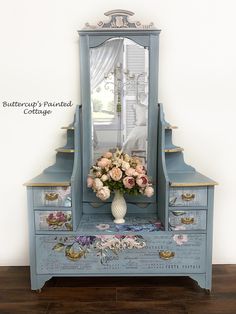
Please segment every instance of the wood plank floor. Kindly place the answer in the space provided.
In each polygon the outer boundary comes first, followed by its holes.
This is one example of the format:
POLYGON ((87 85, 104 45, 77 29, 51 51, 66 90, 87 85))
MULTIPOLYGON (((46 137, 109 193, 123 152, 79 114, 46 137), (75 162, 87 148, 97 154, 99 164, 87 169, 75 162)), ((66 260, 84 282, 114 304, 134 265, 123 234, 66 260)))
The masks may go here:
POLYGON ((138 277, 126 278, 122 277, 112 278, 53 278, 46 284, 41 293, 32 292, 30 289, 29 267, 0 267, 0 314, 15 313, 32 314, 71 313, 88 314, 92 313, 121 314, 164 314, 169 313, 177 314, 181 313, 212 314, 236 314, 236 265, 213 265, 213 287, 212 292, 209 296, 192 280, 186 277, 138 277))

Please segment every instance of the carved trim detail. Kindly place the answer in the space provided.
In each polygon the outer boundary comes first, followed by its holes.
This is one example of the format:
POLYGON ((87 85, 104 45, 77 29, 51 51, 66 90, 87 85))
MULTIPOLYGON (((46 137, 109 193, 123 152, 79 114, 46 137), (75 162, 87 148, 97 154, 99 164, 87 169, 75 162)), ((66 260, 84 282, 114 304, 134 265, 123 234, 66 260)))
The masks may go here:
POLYGON ((156 29, 153 23, 152 23, 145 25, 143 24, 139 21, 131 22, 129 21, 129 17, 134 15, 134 13, 130 11, 118 9, 116 10, 109 11, 104 13, 104 15, 109 17, 109 21, 99 21, 96 25, 92 25, 88 23, 85 24, 84 30, 89 30, 110 29, 135 29, 139 30, 150 29, 156 29))

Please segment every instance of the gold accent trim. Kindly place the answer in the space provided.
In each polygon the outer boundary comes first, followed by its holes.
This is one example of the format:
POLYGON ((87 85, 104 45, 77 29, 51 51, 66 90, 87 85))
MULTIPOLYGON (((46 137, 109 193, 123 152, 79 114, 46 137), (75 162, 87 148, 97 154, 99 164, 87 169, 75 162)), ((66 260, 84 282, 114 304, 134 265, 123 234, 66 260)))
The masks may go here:
POLYGON ((166 260, 170 260, 170 259, 174 258, 175 254, 175 252, 167 250, 163 250, 165 251, 160 251, 159 253, 159 257, 162 259, 166 260))
POLYGON ((180 147, 175 147, 177 148, 164 149, 164 152, 167 153, 180 152, 184 150, 184 149, 180 147))
POLYGON ((76 151, 73 149, 61 148, 57 148, 56 151, 59 152, 69 153, 73 153, 76 151))
POLYGON ((68 127, 64 126, 62 127, 61 128, 61 129, 72 130, 76 129, 75 128, 71 126, 66 126, 68 127))
POLYGON ((185 218, 181 218, 181 223, 183 224, 190 225, 188 224, 193 224, 194 222, 194 218, 192 217, 183 217, 185 218))
POLYGON ((165 126, 165 129, 169 130, 172 129, 178 129, 178 127, 176 126, 168 125, 170 126, 165 126))
POLYGON ((209 186, 213 186, 218 185, 220 184, 214 181, 212 182, 199 182, 193 183, 195 182, 191 183, 193 182, 188 183, 182 182, 181 183, 177 182, 171 182, 170 185, 172 187, 192 187, 209 186))
POLYGON ((195 193, 183 193, 181 196, 181 197, 183 201, 188 201, 186 202, 190 201, 193 201, 195 198, 195 193))
POLYGON ((52 192, 45 192, 45 199, 49 201, 53 201, 58 199, 59 195, 58 193, 52 192))
POLYGON ((69 186, 72 184, 69 181, 67 182, 57 182, 41 183, 35 183, 27 182, 22 185, 26 186, 39 187, 46 187, 57 186, 55 187, 59 186, 57 187, 61 186, 59 187, 64 186, 69 186))

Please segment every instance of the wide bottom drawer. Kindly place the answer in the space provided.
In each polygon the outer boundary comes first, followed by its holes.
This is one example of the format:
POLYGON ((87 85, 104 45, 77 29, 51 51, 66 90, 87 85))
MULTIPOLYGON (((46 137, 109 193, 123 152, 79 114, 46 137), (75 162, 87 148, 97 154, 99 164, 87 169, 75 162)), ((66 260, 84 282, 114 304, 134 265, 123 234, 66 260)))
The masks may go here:
POLYGON ((201 273, 205 272, 205 258, 206 234, 173 234, 161 232, 159 235, 110 235, 80 236, 72 237, 71 235, 65 236, 36 235, 36 260, 37 274, 98 274, 103 275, 115 273, 116 274, 134 274, 183 273, 201 273))

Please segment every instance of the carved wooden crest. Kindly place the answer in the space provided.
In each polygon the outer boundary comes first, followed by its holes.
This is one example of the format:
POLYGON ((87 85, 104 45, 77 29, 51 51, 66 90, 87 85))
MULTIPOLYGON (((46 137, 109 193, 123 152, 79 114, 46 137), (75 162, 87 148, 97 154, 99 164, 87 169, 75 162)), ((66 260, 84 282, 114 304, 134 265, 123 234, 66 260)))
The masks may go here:
POLYGON ((130 11, 118 9, 116 10, 109 11, 104 13, 104 15, 109 17, 109 21, 99 21, 96 25, 92 25, 88 23, 85 24, 85 28, 84 29, 92 30, 99 29, 138 29, 142 30, 145 29, 155 29, 154 24, 152 23, 145 25, 138 21, 134 22, 129 22, 129 17, 134 15, 134 13, 130 11))

